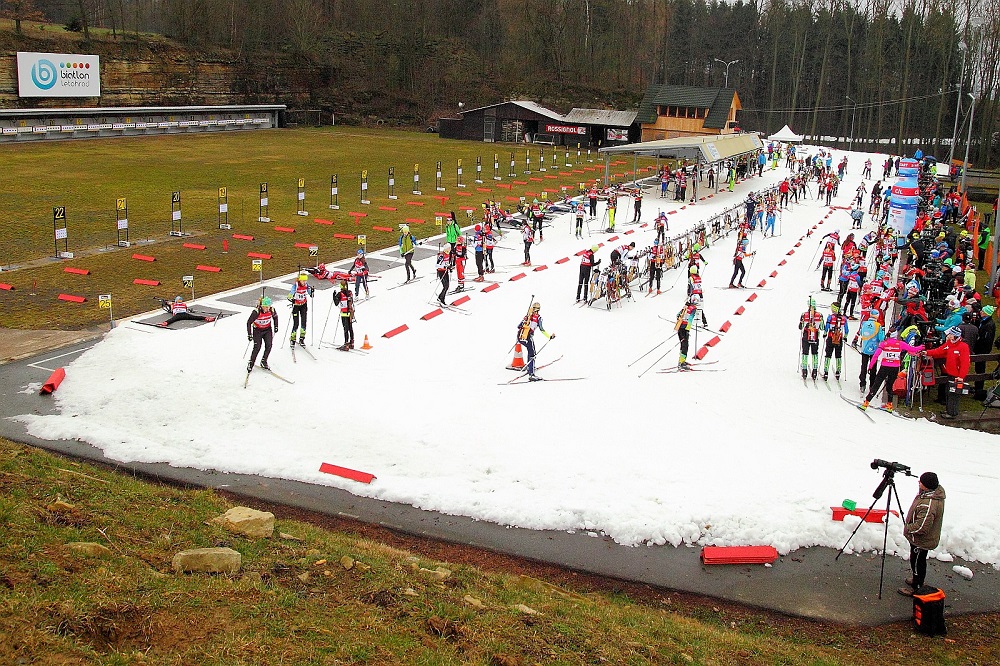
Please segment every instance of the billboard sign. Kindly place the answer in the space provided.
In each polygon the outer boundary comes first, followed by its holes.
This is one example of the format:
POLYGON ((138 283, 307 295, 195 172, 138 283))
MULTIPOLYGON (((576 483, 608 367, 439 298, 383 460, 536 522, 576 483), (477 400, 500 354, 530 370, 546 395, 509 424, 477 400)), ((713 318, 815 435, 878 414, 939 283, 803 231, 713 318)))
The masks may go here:
POLYGON ((18 90, 19 97, 100 97, 99 56, 92 55, 17 52, 18 90))
POLYGON ((628 141, 628 129, 622 129, 608 128, 606 132, 606 136, 608 141, 628 141))
POLYGON ((581 135, 586 134, 587 129, 583 126, 574 126, 551 124, 546 124, 544 132, 548 133, 571 134, 581 135))

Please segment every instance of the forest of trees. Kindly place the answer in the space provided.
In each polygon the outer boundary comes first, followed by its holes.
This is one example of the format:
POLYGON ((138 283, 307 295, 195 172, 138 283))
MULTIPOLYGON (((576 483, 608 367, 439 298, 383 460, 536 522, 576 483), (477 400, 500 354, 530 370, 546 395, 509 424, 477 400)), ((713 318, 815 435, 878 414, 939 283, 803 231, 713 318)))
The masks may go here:
POLYGON ((773 132, 787 122, 799 133, 848 137, 853 121, 855 145, 866 140, 916 138, 925 140, 924 149, 946 159, 955 121, 959 84, 963 89, 956 154, 962 157, 973 92, 976 97, 972 147, 973 163, 1000 161, 1000 140, 995 139, 1000 89, 1000 0, 737 0, 730 2, 695 0, 0 0, 9 14, 13 6, 41 11, 50 21, 113 29, 124 40, 143 32, 161 33, 192 47, 229 49, 259 64, 275 50, 292 55, 317 73, 316 106, 361 118, 369 116, 416 125, 456 111, 459 100, 468 108, 511 98, 533 99, 563 112, 572 106, 635 108, 649 83, 723 86, 728 67, 729 86, 738 90, 745 109, 741 117, 742 128, 773 132))

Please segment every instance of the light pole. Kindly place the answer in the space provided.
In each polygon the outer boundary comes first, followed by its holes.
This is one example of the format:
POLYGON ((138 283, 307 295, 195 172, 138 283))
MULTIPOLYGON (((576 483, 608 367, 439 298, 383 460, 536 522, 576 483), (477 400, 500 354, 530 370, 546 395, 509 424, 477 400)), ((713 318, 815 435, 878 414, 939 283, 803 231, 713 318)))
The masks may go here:
POLYGON ((968 93, 972 100, 972 104, 969 117, 969 126, 967 136, 967 140, 963 165, 962 176, 960 186, 960 192, 965 193, 966 177, 966 173, 968 168, 969 148, 970 150, 972 127, 974 117, 976 101, 976 96, 972 93, 968 93))
POLYGON ((957 132, 962 95, 962 88, 964 80, 964 75, 966 60, 967 47, 964 41, 958 44, 959 49, 962 53, 962 64, 956 104, 955 119, 949 152, 948 162, 947 166, 950 174, 954 155, 955 144, 957 139, 957 132))
POLYGON ((846 99, 853 103, 851 127, 849 139, 849 151, 853 152, 853 136, 855 124, 855 118, 857 103, 854 99, 849 96, 845 96, 846 99))
POLYGON ((735 60, 727 62, 717 58, 713 58, 714 61, 722 64, 726 66, 725 75, 725 80, 724 87, 728 89, 728 77, 729 67, 733 64, 740 62, 740 60, 735 60))

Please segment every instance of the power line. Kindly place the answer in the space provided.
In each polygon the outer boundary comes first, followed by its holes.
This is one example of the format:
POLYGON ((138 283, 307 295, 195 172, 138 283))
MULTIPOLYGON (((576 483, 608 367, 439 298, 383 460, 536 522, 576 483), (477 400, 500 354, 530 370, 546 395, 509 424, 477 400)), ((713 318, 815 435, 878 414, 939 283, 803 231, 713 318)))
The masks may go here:
POLYGON ((740 112, 747 113, 806 113, 836 111, 843 111, 857 109, 877 108, 899 104, 906 102, 928 99, 943 96, 957 91, 957 87, 949 90, 933 94, 888 100, 877 102, 864 103, 855 105, 849 104, 825 107, 806 107, 794 109, 749 109, 743 108, 740 112))

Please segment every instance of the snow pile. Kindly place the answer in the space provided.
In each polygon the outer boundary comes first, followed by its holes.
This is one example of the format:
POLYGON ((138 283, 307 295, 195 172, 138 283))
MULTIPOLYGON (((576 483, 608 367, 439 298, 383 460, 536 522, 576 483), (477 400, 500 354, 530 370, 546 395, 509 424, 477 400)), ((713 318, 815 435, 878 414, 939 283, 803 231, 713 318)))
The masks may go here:
MULTIPOLYGON (((603 232, 575 241, 569 215, 557 220, 531 252, 537 272, 522 267, 520 234, 509 234, 495 252, 498 290, 472 292, 462 314, 448 311, 426 322, 435 285, 428 279, 388 292, 386 287, 403 281, 403 268, 393 268, 372 285, 373 301, 358 304, 356 330, 359 343, 367 333, 376 347, 368 356, 313 346, 317 362, 300 353, 294 365, 287 347, 272 352, 271 367, 296 382, 293 387, 255 370, 245 391, 245 311, 207 326, 167 332, 125 323, 67 368, 67 378, 56 395, 58 416, 20 416, 35 437, 85 439, 115 459, 248 473, 343 487, 357 494, 526 528, 588 531, 607 534, 620 544, 772 545, 782 553, 814 545, 841 547, 857 521, 832 522, 830 508, 852 498, 864 509, 881 476, 868 465, 876 457, 938 472, 949 497, 940 552, 1000 565, 1000 518, 993 509, 1000 494, 994 436, 874 413, 875 424, 837 396, 838 384, 803 383, 798 374, 798 318, 820 277, 813 269, 819 235, 839 226, 844 236, 851 223, 846 210, 837 210, 797 249, 795 243, 830 211, 811 198, 783 212, 777 238, 754 236, 747 284, 768 283, 751 304, 746 290, 728 290, 734 235, 707 250, 705 310, 713 331, 730 319, 732 328, 705 358, 716 363, 687 374, 657 374, 678 361, 672 322, 685 297, 684 275, 672 270, 664 275, 665 294, 650 298, 639 292, 620 309, 574 306, 580 249, 609 239, 603 232), (548 379, 586 377, 576 381, 507 385, 515 329, 532 299, 540 301, 545 328, 556 334, 539 361, 560 360, 539 373, 548 379), (372 473, 378 478, 368 486, 318 472, 323 461, 372 473), (380 336, 403 323, 409 330, 389 340, 380 336), (637 363, 636 359, 667 338, 667 342, 637 363)), ((788 174, 781 168, 668 217, 673 235, 788 174)), ((623 226, 633 213, 627 201, 619 201, 618 244, 634 240, 639 248, 652 243, 651 227, 623 226)), ((850 544, 853 551, 881 549, 882 524, 865 524, 850 544)), ((857 399, 860 355, 846 348, 843 393, 857 399)), ((848 205, 866 155, 852 153, 850 171, 834 204, 848 205)), ((651 192, 643 201, 643 222, 680 205, 651 192)), ((318 342, 332 292, 317 292, 311 334, 318 342)), ((888 550, 903 557, 909 552, 898 517, 891 518, 888 550)), ((903 511, 916 491, 916 480, 897 476, 903 511)), ((692 342, 691 355, 714 334, 702 330, 692 342)), ((288 309, 280 304, 281 336, 287 335, 288 309)), ((421 276, 432 273, 432 259, 416 262, 421 276)), ((329 341, 338 325, 335 312, 325 336, 329 341)), ((829 305, 829 295, 818 294, 821 307, 829 305)), ((597 255, 607 263, 610 245, 597 255)))

